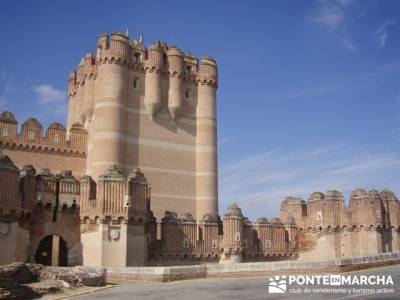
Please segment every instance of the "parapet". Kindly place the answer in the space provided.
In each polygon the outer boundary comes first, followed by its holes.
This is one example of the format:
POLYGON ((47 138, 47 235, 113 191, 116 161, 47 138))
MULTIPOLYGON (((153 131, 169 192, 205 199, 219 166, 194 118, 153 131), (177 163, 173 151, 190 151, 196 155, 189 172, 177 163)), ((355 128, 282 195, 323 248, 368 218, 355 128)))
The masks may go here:
POLYGON ((1 154, 0 157, 0 170, 5 170, 13 172, 19 172, 18 168, 16 167, 10 158, 6 155, 1 154))
POLYGON ((115 32, 109 35, 104 33, 99 35, 97 45, 96 55, 90 53, 85 55, 78 66, 77 70, 71 70, 68 80, 68 96, 75 95, 78 85, 83 86, 87 77, 92 76, 96 78, 99 64, 106 63, 113 63, 130 68, 141 70, 147 70, 161 72, 167 75, 181 74, 183 79, 189 81, 197 81, 203 84, 211 85, 216 87, 218 78, 217 64, 214 58, 207 56, 197 58, 190 53, 185 53, 174 45, 168 46, 165 42, 157 41, 151 44, 146 48, 141 41, 131 40, 126 34, 115 32))
POLYGON ((116 165, 111 165, 110 167, 106 169, 104 173, 99 176, 99 180, 106 181, 106 180, 111 181, 124 181, 125 179, 120 170, 119 171, 116 165))
POLYGON ((238 206, 237 204, 233 204, 229 206, 228 206, 227 210, 225 214, 225 217, 232 218, 232 217, 243 218, 243 215, 241 210, 238 206))
POLYGON ((379 191, 373 190, 367 192, 363 189, 359 188, 352 191, 348 207, 345 206, 343 194, 336 190, 329 190, 324 194, 320 192, 313 192, 306 203, 300 198, 292 197, 285 198, 281 205, 281 218, 288 224, 295 223, 302 230, 341 230, 345 228, 352 231, 352 228, 366 228, 369 230, 373 228, 377 229, 389 226, 395 227, 400 225, 400 219, 397 214, 400 213, 400 203, 393 192, 386 190, 379 191))
POLYGON ((302 198, 289 196, 290 197, 286 197, 282 203, 282 204, 289 205, 298 205, 305 204, 305 202, 302 198))
POLYGON ((196 221, 191 213, 184 213, 183 215, 182 213, 181 219, 183 223, 188 223, 192 224, 196 223, 196 221))
POLYGON ((175 223, 175 224, 179 223, 180 220, 179 219, 177 216, 176 212, 170 211, 165 211, 164 216, 161 220, 164 223, 175 223))
POLYGON ((24 122, 22 124, 20 133, 17 132, 17 122, 13 114, 10 112, 5 111, 0 116, 0 145, 6 148, 13 148, 18 147, 25 151, 33 150, 36 151, 56 152, 84 156, 86 155, 87 139, 87 131, 79 124, 74 124, 71 129, 69 139, 66 136, 66 128, 60 123, 55 122, 50 124, 46 131, 46 135, 43 137, 43 129, 41 123, 35 118, 29 118, 24 122))
POLYGON ((264 217, 259 217, 261 218, 257 218, 256 223, 257 224, 271 224, 268 220, 268 219, 264 217))
POLYGON ((33 214, 38 212, 42 209, 49 209, 53 210, 57 208, 61 211, 67 208, 72 208, 79 205, 79 182, 73 176, 71 171, 64 171, 60 174, 55 175, 51 173, 49 169, 42 169, 36 176, 36 170, 30 165, 26 165, 19 170, 8 156, 4 155, 0 155, 0 213, 1 217, 11 220, 9 221, 27 219, 33 214), (57 206, 57 190, 59 202, 57 206))
POLYGON ((350 198, 353 199, 366 199, 368 198, 368 194, 364 189, 360 188, 357 189, 352 191, 350 198))
POLYGON ((147 180, 140 168, 136 167, 129 173, 128 178, 128 180, 132 181, 136 183, 145 184, 147 184, 147 180))
POLYGON ((344 200, 343 196, 339 191, 335 190, 328 190, 326 193, 326 199, 329 200, 336 200, 340 201, 344 200))
POLYGON ((6 123, 18 124, 17 123, 17 122, 15 118, 13 113, 11 112, 5 111, 0 114, 0 121, 6 123))
POLYGON ((219 223, 218 215, 208 214, 204 214, 203 219, 202 217, 201 223, 207 223, 212 224, 210 223, 214 224, 215 222, 215 224, 219 223))
POLYGON ((399 201, 395 194, 391 191, 388 189, 384 189, 380 192, 380 196, 382 200, 395 201, 399 201))
POLYGON ((20 172, 21 176, 35 176, 36 174, 36 169, 31 165, 24 165, 21 170, 20 172))
POLYGON ((88 175, 81 179, 82 191, 81 196, 80 215, 82 223, 87 220, 94 221, 99 219, 105 222, 109 222, 118 223, 122 221, 134 223, 143 223, 149 221, 150 211, 150 188, 143 174, 136 168, 126 179, 116 165, 112 165, 101 175, 96 184, 88 175), (138 176, 132 176, 132 173, 138 176))
POLYGON ((323 200, 325 199, 325 195, 323 193, 319 192, 313 192, 310 196, 308 200, 308 202, 318 201, 323 200))

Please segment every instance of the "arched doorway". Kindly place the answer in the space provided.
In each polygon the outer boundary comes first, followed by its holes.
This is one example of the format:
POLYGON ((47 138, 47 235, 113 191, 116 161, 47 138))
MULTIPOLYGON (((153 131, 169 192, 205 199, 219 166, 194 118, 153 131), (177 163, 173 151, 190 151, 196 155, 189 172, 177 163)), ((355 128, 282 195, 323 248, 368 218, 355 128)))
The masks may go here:
POLYGON ((50 266, 67 266, 68 260, 68 253, 67 246, 65 240, 61 237, 57 235, 49 235, 43 238, 38 247, 35 256, 35 262, 39 264, 50 266))

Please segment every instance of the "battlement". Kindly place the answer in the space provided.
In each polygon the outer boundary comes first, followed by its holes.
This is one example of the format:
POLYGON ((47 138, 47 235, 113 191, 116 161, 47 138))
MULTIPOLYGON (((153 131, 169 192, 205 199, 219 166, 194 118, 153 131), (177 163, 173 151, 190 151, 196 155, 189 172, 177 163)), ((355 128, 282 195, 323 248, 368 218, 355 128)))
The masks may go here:
POLYGON ((139 223, 144 224, 149 220, 150 214, 150 188, 143 174, 139 168, 135 168, 126 179, 114 164, 104 172, 99 178, 97 184, 92 180, 90 176, 85 176, 81 179, 82 191, 82 195, 80 208, 81 222, 94 222, 98 219, 115 223, 125 222, 132 223, 139 223))
POLYGON ((71 127, 68 139, 66 129, 61 123, 54 123, 50 124, 46 131, 46 135, 43 135, 43 128, 36 118, 30 118, 21 124, 21 133, 18 133, 17 128, 18 123, 12 113, 7 111, 0 114, 0 144, 3 148, 12 149, 20 149, 24 151, 44 152, 48 153, 50 152, 68 155, 82 156, 86 156, 87 140, 87 131, 79 124, 75 124, 71 127))
POLYGON ((367 192, 362 189, 356 189, 351 194, 348 207, 345 206, 344 197, 340 192, 334 190, 328 191, 324 194, 320 192, 313 192, 306 203, 302 198, 287 197, 282 203, 281 210, 281 218, 285 220, 290 217, 292 218, 300 230, 357 230, 361 229, 368 230, 384 230, 392 228, 400 228, 400 203, 394 193, 386 189, 380 192, 373 190, 367 192))
POLYGON ((70 171, 66 170, 59 174, 54 175, 47 169, 43 169, 37 174, 35 169, 30 165, 25 165, 22 169, 18 169, 7 155, 0 155, 0 219, 15 220, 28 217, 34 213, 38 213, 42 210, 51 211, 57 210, 58 211, 73 210, 79 206, 80 188, 79 182, 75 179, 70 171))
POLYGON ((83 57, 76 70, 72 70, 69 75, 68 84, 68 96, 75 97, 79 87, 83 87, 87 78, 97 77, 98 64, 113 63, 127 66, 128 68, 140 70, 144 72, 145 70, 161 72, 166 75, 170 74, 172 76, 178 75, 182 79, 190 81, 197 81, 217 86, 217 62, 210 56, 205 56, 201 58, 196 58, 190 53, 185 53, 174 45, 168 46, 165 42, 157 41, 146 48, 141 41, 134 40, 130 40, 126 34, 115 32, 109 35, 107 34, 101 34, 98 38, 96 54, 88 53, 83 57))

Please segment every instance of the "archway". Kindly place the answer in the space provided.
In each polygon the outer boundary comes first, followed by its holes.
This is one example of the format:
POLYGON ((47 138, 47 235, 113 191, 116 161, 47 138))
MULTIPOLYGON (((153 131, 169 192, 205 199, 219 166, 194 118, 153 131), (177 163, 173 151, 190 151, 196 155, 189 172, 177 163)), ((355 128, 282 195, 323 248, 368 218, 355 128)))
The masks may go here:
POLYGON ((42 239, 37 249, 35 256, 35 262, 41 264, 49 266, 67 266, 68 260, 68 251, 67 246, 65 240, 61 237, 57 235, 48 235, 42 239))

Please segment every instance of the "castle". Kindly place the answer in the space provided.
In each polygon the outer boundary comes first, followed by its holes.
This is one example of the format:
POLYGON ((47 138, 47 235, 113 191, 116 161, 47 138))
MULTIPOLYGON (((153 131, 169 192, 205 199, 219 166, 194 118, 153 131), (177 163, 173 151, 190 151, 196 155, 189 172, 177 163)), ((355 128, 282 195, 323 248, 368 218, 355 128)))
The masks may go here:
POLYGON ((125 34, 99 35, 96 54, 87 54, 68 78, 68 119, 66 128, 60 123, 51 123, 44 137, 42 125, 33 117, 25 121, 18 132, 17 121, 11 112, 3 112, 0 117, 0 242, 2 249, 0 264, 22 261, 35 262, 47 265, 79 265, 120 267, 129 266, 221 263, 294 259, 336 259, 366 254, 399 251, 400 204, 394 194, 386 190, 381 192, 357 190, 352 194, 349 207, 345 206, 343 197, 339 192, 313 193, 307 204, 303 199, 290 197, 283 201, 280 218, 259 218, 254 224, 244 217, 240 208, 233 203, 221 219, 218 215, 216 115, 217 64, 210 56, 198 59, 176 47, 157 42, 146 48, 141 41, 130 40, 125 34))

